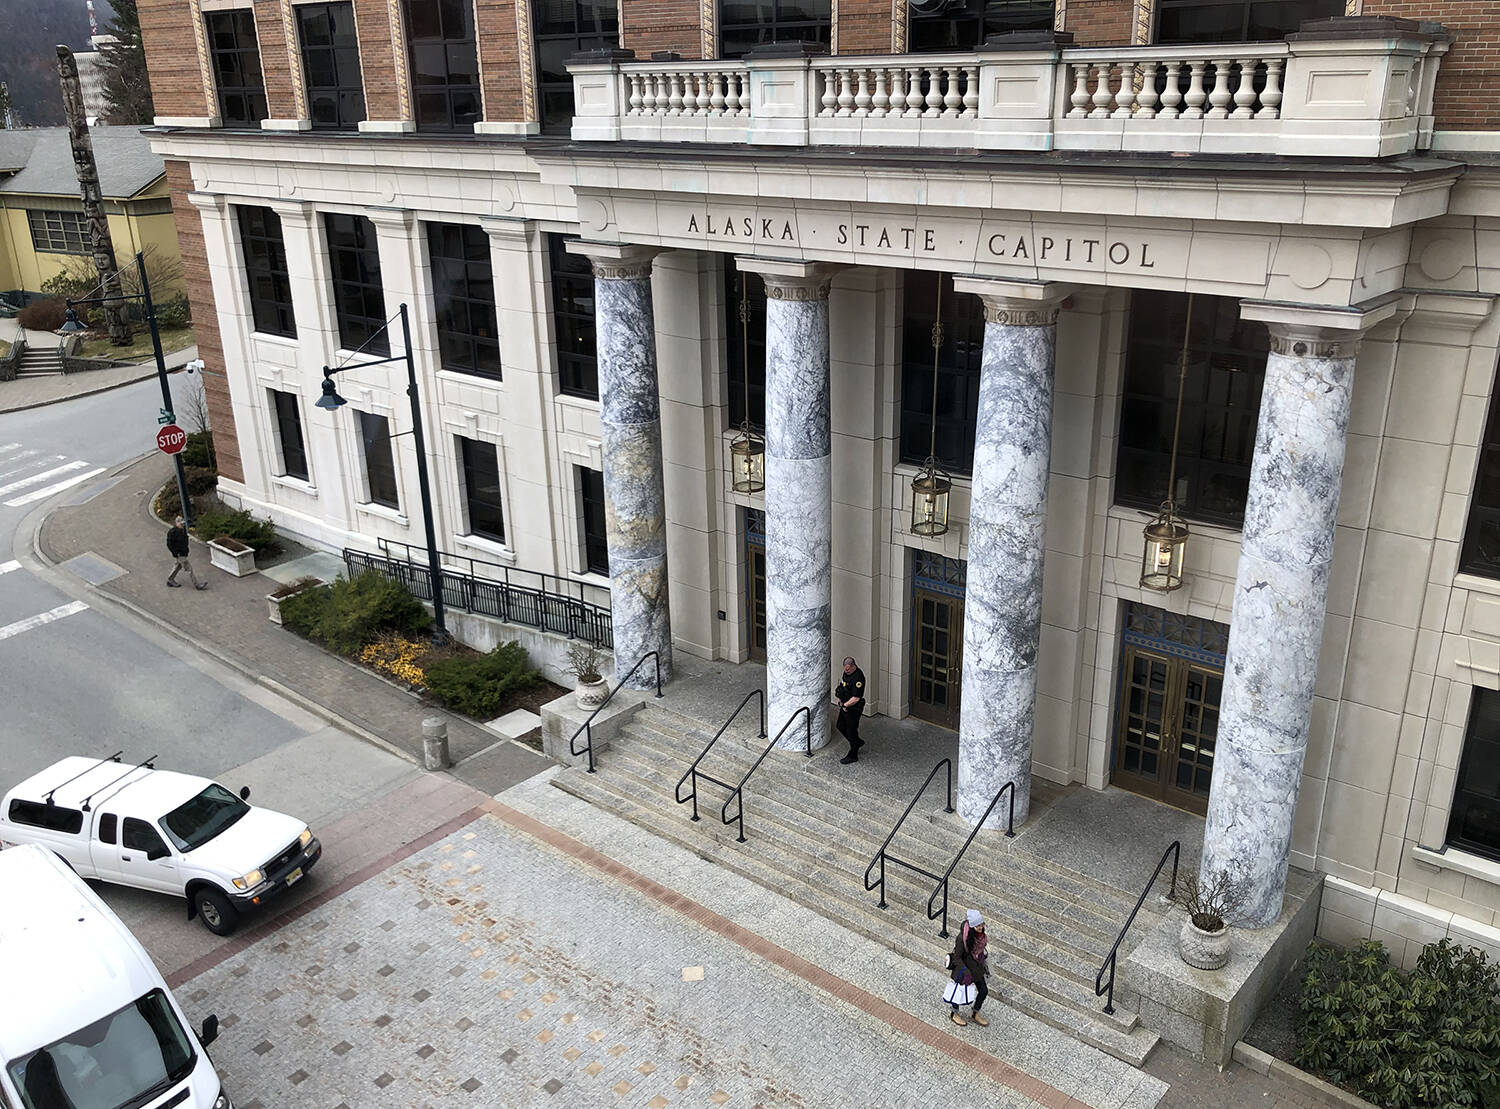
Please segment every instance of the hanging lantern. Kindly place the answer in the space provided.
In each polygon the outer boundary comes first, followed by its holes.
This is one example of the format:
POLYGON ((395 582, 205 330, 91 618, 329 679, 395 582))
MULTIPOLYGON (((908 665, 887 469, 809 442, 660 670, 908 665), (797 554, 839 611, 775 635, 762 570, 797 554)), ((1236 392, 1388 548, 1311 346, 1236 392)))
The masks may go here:
POLYGON ((765 445, 763 440, 752 433, 749 410, 749 371, 748 330, 750 315, 748 299, 748 274, 740 273, 741 297, 738 309, 742 330, 744 400, 743 417, 738 434, 731 444, 732 488, 736 493, 758 493, 765 489, 765 445))
POLYGON ((949 475, 938 466, 935 454, 938 361, 944 334, 941 317, 942 277, 940 272, 937 276, 936 318, 931 330, 930 341, 933 353, 929 453, 922 470, 912 481, 912 510, 911 533, 926 537, 934 537, 946 534, 948 530, 948 512, 951 481, 949 475))
POLYGON ((1162 504, 1160 513, 1144 528, 1144 546, 1140 587, 1161 592, 1171 592, 1181 587, 1189 529, 1176 510, 1176 467, 1185 381, 1189 356, 1193 295, 1189 292, 1182 346, 1179 357, 1179 380, 1166 501, 1162 504))

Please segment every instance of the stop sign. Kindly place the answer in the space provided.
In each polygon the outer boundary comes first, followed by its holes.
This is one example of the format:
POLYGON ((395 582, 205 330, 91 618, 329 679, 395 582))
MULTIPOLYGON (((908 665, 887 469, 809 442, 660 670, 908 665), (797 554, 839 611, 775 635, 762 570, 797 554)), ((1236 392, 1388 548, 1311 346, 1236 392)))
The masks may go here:
POLYGON ((156 438, 156 444, 159 450, 169 455, 176 455, 184 449, 187 435, 177 424, 168 424, 160 429, 156 438))

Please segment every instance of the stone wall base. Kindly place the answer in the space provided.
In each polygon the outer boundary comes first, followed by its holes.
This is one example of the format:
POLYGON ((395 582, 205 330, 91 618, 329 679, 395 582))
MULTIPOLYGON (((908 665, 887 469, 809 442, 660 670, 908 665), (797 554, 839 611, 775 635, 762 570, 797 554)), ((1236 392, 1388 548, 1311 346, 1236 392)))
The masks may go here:
POLYGON ((1234 928, 1229 964, 1217 971, 1196 970, 1183 962, 1178 952, 1178 936, 1185 914, 1174 910, 1120 962, 1116 990, 1117 1004, 1136 1011, 1146 1027, 1197 1057, 1222 1067, 1230 1061, 1234 1046, 1312 940, 1317 924, 1323 877, 1293 868, 1289 873, 1284 908, 1274 925, 1261 929, 1234 928))
MULTIPOLYGON (((570 750, 572 738, 588 719, 592 711, 579 706, 572 692, 541 706, 543 753, 565 765, 587 765, 587 753, 575 757, 570 750)), ((608 748, 612 740, 634 716, 646 699, 646 694, 621 689, 594 719, 590 729, 596 762, 600 752, 608 748)))

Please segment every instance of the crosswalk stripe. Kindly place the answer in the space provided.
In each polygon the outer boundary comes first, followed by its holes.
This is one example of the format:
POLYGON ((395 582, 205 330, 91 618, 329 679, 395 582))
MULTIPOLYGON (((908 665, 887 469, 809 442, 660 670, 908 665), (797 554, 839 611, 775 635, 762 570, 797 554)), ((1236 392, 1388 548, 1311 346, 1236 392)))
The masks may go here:
POLYGON ((0 478, 9 477, 48 459, 60 462, 64 460, 64 456, 58 455, 37 457, 40 453, 33 449, 28 449, 0 459, 0 464, 7 464, 27 460, 24 464, 5 471, 0 472, 0 478))
POLYGON ((0 496, 18 489, 44 481, 56 475, 82 468, 88 464, 85 462, 76 460, 58 467, 21 479, 4 486, 0 486, 0 496))
POLYGON ((14 559, 0 564, 0 575, 20 569, 20 563, 14 559))
POLYGON ((4 640, 39 626, 59 620, 87 609, 88 605, 80 601, 74 601, 56 608, 10 624, 0 628, 0 640, 4 640))
POLYGON ((37 501, 45 499, 100 474, 105 472, 105 467, 98 467, 55 484, 4 502, 6 507, 19 507, 37 501))

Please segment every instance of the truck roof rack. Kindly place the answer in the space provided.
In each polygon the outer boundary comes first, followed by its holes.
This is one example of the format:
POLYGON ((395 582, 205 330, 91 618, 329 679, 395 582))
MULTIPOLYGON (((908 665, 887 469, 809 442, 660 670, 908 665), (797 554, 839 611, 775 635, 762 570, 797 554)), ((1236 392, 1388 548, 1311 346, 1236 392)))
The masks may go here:
POLYGON ((74 781, 89 773, 108 762, 119 762, 124 751, 120 750, 111 755, 101 759, 84 770, 49 789, 44 796, 44 800, 47 805, 54 805, 53 796, 57 789, 74 781))
POLYGON ((115 779, 98 788, 84 798, 81 808, 85 812, 90 811, 90 803, 93 797, 128 777, 137 770, 142 769, 154 770, 154 759, 160 756, 154 754, 141 763, 131 767, 115 779))

